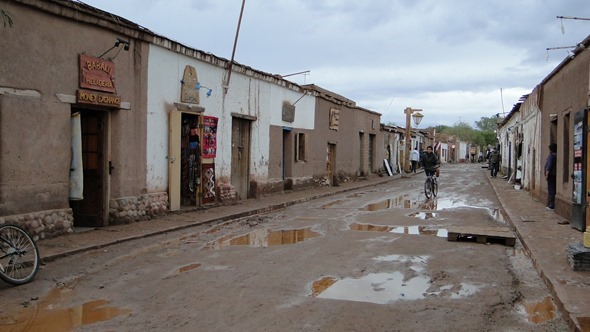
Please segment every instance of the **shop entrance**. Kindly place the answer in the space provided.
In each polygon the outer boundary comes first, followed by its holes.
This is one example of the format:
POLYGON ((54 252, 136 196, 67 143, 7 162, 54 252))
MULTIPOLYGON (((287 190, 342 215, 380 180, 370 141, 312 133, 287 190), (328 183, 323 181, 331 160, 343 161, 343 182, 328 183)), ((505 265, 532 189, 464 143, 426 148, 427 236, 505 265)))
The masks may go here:
POLYGON ((169 190, 170 210, 178 210, 182 207, 198 206, 202 205, 201 196, 201 156, 202 129, 201 117, 197 114, 175 111, 170 113, 170 134, 169 177, 169 190))
POLYGON ((72 114, 80 113, 80 133, 72 136, 72 140, 81 140, 81 149, 83 176, 83 195, 82 199, 70 200, 70 206, 73 212, 74 222, 74 227, 97 227, 106 225, 105 188, 105 170, 106 166, 104 157, 105 155, 105 142, 107 141, 105 135, 105 125, 108 112, 72 108, 72 114))

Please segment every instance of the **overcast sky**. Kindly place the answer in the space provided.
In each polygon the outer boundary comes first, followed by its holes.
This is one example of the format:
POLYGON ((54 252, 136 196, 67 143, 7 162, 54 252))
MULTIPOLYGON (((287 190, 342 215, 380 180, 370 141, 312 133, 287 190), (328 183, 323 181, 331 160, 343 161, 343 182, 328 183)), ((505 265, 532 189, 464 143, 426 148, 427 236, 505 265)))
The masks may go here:
MULTIPOLYGON (((568 50, 545 50, 552 47, 575 46, 590 34, 590 20, 559 20, 557 16, 590 18, 590 4, 586 0, 268 0, 246 0, 235 57, 236 62, 268 73, 286 75, 309 70, 310 74, 290 76, 286 79, 299 84, 315 84, 353 100, 360 106, 382 114, 381 122, 405 126, 404 107, 424 109, 421 128, 442 124, 451 126, 459 121, 472 125, 481 118, 509 111, 522 95, 529 93, 568 55, 568 50)), ((87 4, 123 17, 157 33, 188 46, 227 59, 231 57, 242 0, 83 0, 87 4)))

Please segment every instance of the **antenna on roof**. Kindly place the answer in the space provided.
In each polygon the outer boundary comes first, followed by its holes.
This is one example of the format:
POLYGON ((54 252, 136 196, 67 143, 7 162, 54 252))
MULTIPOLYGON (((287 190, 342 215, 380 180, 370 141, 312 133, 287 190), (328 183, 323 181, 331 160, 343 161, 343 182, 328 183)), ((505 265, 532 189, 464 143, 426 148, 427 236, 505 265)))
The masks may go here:
POLYGON ((564 19, 579 20, 583 20, 590 21, 590 18, 570 17, 572 16, 557 16, 557 18, 561 20, 561 28, 562 34, 565 34, 565 28, 563 22, 564 19))

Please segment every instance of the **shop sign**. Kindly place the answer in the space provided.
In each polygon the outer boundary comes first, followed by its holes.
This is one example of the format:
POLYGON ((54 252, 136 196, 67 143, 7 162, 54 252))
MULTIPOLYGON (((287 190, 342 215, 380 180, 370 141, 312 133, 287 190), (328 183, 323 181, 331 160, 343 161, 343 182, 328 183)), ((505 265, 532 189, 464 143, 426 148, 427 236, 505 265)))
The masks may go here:
POLYGON ((79 57, 80 76, 79 74, 80 84, 80 88, 88 89, 106 92, 114 93, 116 92, 115 83, 115 63, 101 58, 97 58, 84 54, 80 54, 79 57))
POLYGON ((87 104, 103 106, 120 108, 121 104, 121 97, 116 95, 108 94, 87 90, 78 90, 76 97, 76 102, 80 104, 87 104))

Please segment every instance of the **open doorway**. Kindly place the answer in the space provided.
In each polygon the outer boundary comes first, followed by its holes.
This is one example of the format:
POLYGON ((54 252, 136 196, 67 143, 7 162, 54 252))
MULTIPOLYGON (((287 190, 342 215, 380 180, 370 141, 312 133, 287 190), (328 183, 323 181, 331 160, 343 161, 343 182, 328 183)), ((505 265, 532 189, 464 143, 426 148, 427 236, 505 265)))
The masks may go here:
POLYGON ((94 110, 72 108, 72 114, 79 114, 80 127, 80 132, 72 136, 72 140, 81 140, 81 155, 82 163, 81 182, 83 186, 82 196, 74 200, 70 200, 70 206, 72 209, 75 227, 94 227, 105 226, 109 223, 105 211, 107 211, 105 193, 105 183, 108 172, 106 163, 104 157, 106 155, 106 121, 108 114, 107 112, 94 110))

